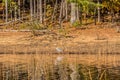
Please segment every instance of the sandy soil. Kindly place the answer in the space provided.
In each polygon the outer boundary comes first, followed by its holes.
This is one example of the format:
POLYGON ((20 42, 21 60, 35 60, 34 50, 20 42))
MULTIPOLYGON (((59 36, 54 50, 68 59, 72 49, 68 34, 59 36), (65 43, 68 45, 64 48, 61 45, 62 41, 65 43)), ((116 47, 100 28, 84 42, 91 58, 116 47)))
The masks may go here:
POLYGON ((76 53, 120 53, 120 33, 117 33, 115 29, 113 28, 95 28, 81 29, 71 28, 69 29, 65 29, 65 31, 59 31, 59 32, 55 30, 51 31, 49 32, 51 33, 45 33, 38 36, 32 36, 34 35, 30 32, 24 32, 16 31, 12 32, 8 31, 7 32, 1 31, 0 34, 0 53, 16 53, 14 52, 21 53, 25 53, 23 52, 30 53, 36 53, 34 52, 41 53, 49 53, 47 52, 53 53, 57 53, 56 47, 62 49, 63 52, 76 53))

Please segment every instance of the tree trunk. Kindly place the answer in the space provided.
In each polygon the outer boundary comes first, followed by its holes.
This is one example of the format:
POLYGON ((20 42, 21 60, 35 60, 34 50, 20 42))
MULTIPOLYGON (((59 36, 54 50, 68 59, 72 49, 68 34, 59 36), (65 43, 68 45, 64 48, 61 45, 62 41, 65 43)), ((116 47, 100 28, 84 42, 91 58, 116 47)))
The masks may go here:
POLYGON ((34 19, 36 16, 36 0, 34 0, 34 19))
MULTIPOLYGON (((102 22, 101 21, 101 16, 100 11, 100 7, 98 7, 98 23, 102 22)), ((98 1, 98 6, 100 4, 99 0, 98 1)))
POLYGON ((65 18, 65 0, 63 0, 62 3, 62 14, 65 18))
POLYGON ((94 23, 96 26, 96 7, 94 10, 94 23))
POLYGON ((13 19, 13 11, 11 3, 10 5, 10 12, 11 22, 13 19))
POLYGON ((44 16, 43 20, 44 18, 43 22, 44 20, 44 25, 46 25, 46 20, 45 22, 46 16, 46 1, 48 0, 44 0, 44 16))
POLYGON ((80 21, 79 20, 79 5, 77 3, 76 8, 76 20, 80 21))
POLYGON ((66 20, 68 20, 68 7, 67 0, 65 0, 65 8, 66 12, 65 10, 66 16, 66 20))
MULTIPOLYGON (((25 0, 23 0, 22 12, 22 20, 24 17, 25 9, 24 4, 25 6, 25 0)), ((31 6, 31 5, 30 4, 30 6, 31 6)))
POLYGON ((19 20, 21 15, 20 10, 20 0, 18 0, 18 14, 19 20))
POLYGON ((114 12, 112 8, 111 13, 111 20, 112 24, 114 21, 114 15, 115 17, 114 12))
POLYGON ((39 1, 39 2, 40 14, 40 23, 42 24, 43 19, 42 16, 42 0, 39 1))
POLYGON ((72 25, 76 20, 76 3, 71 3, 71 21, 70 19, 71 23, 72 25))
POLYGON ((59 21, 60 25, 61 23, 63 10, 63 0, 61 2, 60 12, 59 21))
POLYGON ((3 15, 2 19, 5 20, 5 9, 3 9, 3 15))
POLYGON ((57 0, 56 0, 53 12, 52 16, 52 20, 51 21, 53 22, 56 11, 57 7, 57 2, 58 4, 57 0))
POLYGON ((39 20, 39 0, 37 0, 37 10, 36 17, 37 15, 37 20, 39 20))
POLYGON ((16 22, 17 19, 17 7, 15 5, 14 10, 14 16, 16 22))
POLYGON ((33 1, 31 0, 30 1, 30 10, 31 18, 31 22, 33 19, 33 3, 32 5, 33 1))
POLYGON ((6 18, 5 22, 7 23, 8 21, 8 0, 5 0, 5 6, 6 18))
POLYGON ((80 12, 80 24, 82 24, 82 6, 81 5, 79 6, 80 12))

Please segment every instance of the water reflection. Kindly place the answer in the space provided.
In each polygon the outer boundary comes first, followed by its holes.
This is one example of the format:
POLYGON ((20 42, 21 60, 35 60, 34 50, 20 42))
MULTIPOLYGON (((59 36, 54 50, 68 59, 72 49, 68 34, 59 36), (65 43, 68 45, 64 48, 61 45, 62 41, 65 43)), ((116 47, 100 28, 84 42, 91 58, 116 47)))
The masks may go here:
POLYGON ((0 60, 0 80, 120 80, 120 55, 102 55, 100 54, 94 55, 88 54, 90 55, 71 54, 59 54, 55 55, 49 54, 32 54, 30 55, 26 54, 20 55, 14 54, 4 54, 6 55, 1 55, 0 60), (58 62, 60 63, 56 65, 55 63, 56 59, 58 59, 59 56, 65 56, 58 62))

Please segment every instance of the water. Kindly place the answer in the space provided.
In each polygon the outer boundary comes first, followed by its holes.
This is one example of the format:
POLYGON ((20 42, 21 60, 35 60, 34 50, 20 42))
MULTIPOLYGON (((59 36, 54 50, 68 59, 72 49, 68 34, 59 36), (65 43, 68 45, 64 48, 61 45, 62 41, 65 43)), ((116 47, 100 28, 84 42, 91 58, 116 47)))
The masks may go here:
POLYGON ((86 54, 82 55, 78 54, 24 54, 20 55, 16 54, 3 54, 1 55, 0 56, 0 80, 120 80, 120 55, 116 54, 114 55, 106 54, 108 55, 95 54, 97 55, 86 54), (57 59, 60 58, 59 63, 55 64, 57 59))

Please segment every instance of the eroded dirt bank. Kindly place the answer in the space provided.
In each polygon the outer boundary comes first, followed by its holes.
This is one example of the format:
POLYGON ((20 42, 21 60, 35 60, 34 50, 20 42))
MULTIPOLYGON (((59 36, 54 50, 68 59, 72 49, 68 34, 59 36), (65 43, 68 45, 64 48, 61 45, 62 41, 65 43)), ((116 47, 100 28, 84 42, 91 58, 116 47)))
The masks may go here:
POLYGON ((18 32, 20 31, 8 32, 9 31, 5 32, 1 31, 0 34, 0 53, 57 53, 56 47, 61 49, 65 52, 72 53, 120 53, 120 33, 117 33, 114 28, 110 28, 92 29, 87 29, 83 30, 79 29, 73 29, 75 28, 68 30, 67 29, 66 33, 62 32, 58 31, 60 32, 54 30, 49 33, 45 33, 38 36, 32 36, 34 35, 30 32, 18 32))

